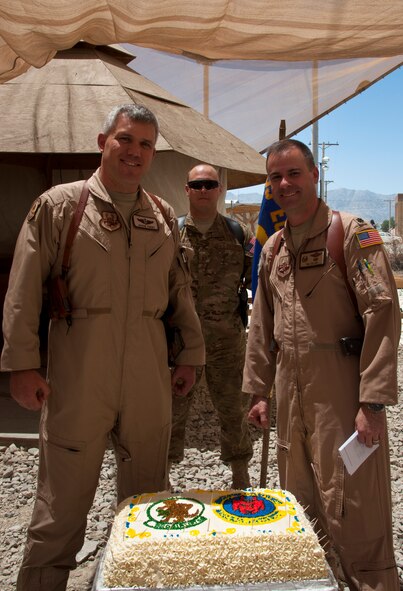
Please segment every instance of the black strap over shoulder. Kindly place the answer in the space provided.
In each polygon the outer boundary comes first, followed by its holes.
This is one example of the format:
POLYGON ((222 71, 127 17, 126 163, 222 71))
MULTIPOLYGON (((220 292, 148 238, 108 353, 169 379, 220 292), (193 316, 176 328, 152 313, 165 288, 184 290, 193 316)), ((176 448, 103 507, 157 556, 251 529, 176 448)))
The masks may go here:
POLYGON ((243 229, 239 222, 231 218, 224 216, 224 219, 229 229, 241 245, 242 246, 244 246, 245 237, 243 229))
MULTIPOLYGON (((228 228, 234 236, 239 243, 244 246, 245 237, 243 229, 241 225, 235 220, 226 216, 223 216, 224 219, 228 228)), ((185 224, 186 215, 178 216, 178 226, 180 232, 185 224)))

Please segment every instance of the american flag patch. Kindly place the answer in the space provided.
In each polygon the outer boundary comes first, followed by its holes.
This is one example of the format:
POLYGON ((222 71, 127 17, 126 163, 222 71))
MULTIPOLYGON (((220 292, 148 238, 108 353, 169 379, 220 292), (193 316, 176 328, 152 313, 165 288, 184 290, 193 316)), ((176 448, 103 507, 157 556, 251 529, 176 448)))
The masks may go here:
POLYGON ((358 232, 355 234, 359 244, 360 248, 364 248, 370 246, 379 244, 383 244, 383 241, 379 233, 376 229, 369 229, 362 231, 358 232))
POLYGON ((252 237, 248 244, 246 245, 245 250, 245 251, 251 255, 255 254, 254 253, 256 240, 256 237, 252 237))

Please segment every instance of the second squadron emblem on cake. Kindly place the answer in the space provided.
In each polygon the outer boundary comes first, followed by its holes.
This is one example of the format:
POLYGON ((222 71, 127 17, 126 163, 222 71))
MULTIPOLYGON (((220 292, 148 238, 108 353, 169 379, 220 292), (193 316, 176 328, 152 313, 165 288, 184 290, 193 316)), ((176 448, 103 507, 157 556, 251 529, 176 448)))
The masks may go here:
POLYGON ((214 514, 223 520, 238 525, 245 525, 250 526, 268 524, 284 519, 286 516, 295 517, 295 511, 285 495, 276 496, 265 492, 249 492, 245 491, 238 493, 232 493, 221 495, 214 499, 212 503, 212 509, 214 514))

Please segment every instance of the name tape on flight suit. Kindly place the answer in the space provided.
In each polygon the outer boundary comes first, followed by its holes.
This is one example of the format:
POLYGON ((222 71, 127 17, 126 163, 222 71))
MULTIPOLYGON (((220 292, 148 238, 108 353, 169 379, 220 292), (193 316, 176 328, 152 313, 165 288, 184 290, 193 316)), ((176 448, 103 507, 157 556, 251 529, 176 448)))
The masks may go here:
POLYGON ((326 249, 317 249, 319 250, 305 252, 301 254, 300 263, 300 267, 301 269, 305 268, 309 268, 313 267, 322 266, 325 264, 326 253, 326 249))
POLYGON ((133 215, 132 219, 135 227, 148 230, 158 230, 158 223, 156 219, 154 218, 144 217, 146 216, 133 215))

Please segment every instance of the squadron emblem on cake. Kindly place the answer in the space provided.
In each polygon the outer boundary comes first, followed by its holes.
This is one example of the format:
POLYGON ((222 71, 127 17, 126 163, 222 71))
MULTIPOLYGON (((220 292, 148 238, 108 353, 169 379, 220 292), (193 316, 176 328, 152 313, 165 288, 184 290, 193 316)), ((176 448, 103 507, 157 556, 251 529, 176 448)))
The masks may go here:
POLYGON ((225 521, 238 525, 258 525, 268 524, 283 519, 286 515, 290 515, 290 507, 286 497, 283 498, 261 492, 257 493, 244 491, 239 493, 231 493, 213 498, 212 507, 214 514, 225 521))
POLYGON ((147 509, 147 521, 145 521, 145 525, 151 528, 161 530, 165 529, 174 530, 178 530, 195 527, 207 520, 203 515, 205 508, 203 504, 195 499, 183 497, 172 497, 160 500, 150 505, 147 509))

